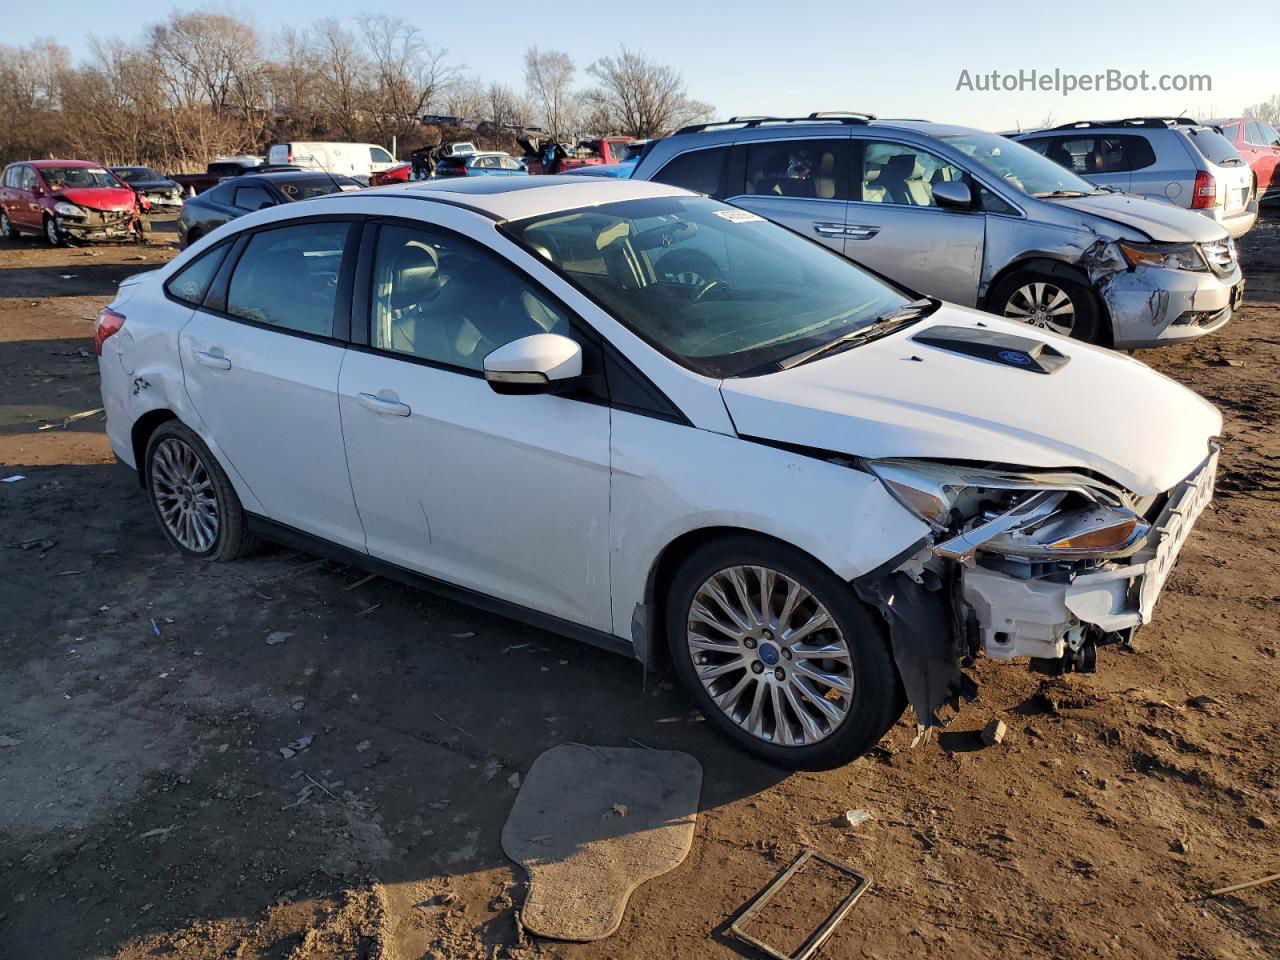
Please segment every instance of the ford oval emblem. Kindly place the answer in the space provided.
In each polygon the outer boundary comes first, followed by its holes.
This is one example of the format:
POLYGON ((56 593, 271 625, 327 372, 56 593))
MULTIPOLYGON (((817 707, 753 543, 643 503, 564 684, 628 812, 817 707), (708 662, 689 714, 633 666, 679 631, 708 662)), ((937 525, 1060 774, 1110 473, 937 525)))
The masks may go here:
POLYGON ((1016 351, 1004 350, 998 353, 1000 359, 1008 363, 1024 366, 1031 365, 1032 361, 1031 357, 1025 353, 1016 351))

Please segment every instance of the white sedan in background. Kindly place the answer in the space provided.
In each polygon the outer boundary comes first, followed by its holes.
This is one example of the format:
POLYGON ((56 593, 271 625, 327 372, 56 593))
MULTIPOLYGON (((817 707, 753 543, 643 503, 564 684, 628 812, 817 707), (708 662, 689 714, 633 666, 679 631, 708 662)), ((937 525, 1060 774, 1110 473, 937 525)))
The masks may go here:
POLYGON ((960 666, 972 655, 1031 658, 1041 669, 1092 669, 1096 644, 1127 640, 1151 610, 1191 524, 1212 493, 1220 415, 1196 395, 1128 357, 901 291, 811 241, 744 211, 663 184, 586 178, 482 178, 335 195, 257 212, 219 228, 160 269, 128 279, 98 319, 97 341, 110 440, 118 459, 137 470, 167 540, 194 559, 233 560, 263 536, 351 562, 660 665, 669 661, 703 712, 726 736, 771 762, 803 768, 841 764, 872 747, 910 702, 923 725, 952 694, 972 692, 960 666))

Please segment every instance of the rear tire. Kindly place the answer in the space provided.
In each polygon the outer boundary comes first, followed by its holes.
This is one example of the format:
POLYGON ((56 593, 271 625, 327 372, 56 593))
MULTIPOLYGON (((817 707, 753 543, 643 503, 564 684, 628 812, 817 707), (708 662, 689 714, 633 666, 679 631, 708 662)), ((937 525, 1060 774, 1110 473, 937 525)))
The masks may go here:
POLYGON ((12 224, 5 212, 0 211, 0 234, 4 239, 15 240, 19 238, 19 232, 12 224))
POLYGON ((793 547, 748 534, 718 540, 696 549, 677 569, 665 605, 665 624, 674 670, 706 718, 727 738, 769 763, 792 769, 825 769, 845 764, 870 750, 898 719, 905 707, 905 696, 882 623, 855 595, 853 589, 822 564, 793 547), (752 624, 745 632, 736 627, 744 620, 752 624), (720 600, 738 609, 729 611, 720 600))
POLYGON ((1086 342, 1105 345, 1109 339, 1107 327, 1097 293, 1072 270, 1047 267, 1015 270, 996 285, 989 298, 989 310, 1000 316, 1086 342))
POLYGON ((188 556, 211 561, 230 561, 245 555, 257 546, 257 539, 248 531, 246 515, 229 478, 199 436, 177 420, 169 420, 157 427, 148 440, 145 457, 146 488, 153 511, 166 538, 177 549, 188 556))

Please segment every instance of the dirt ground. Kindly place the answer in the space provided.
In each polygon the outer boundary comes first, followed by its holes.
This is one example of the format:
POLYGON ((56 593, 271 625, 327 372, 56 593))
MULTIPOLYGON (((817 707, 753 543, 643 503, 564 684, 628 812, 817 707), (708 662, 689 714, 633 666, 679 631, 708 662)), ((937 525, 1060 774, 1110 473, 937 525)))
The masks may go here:
MULTIPOLYGON (((122 277, 174 255, 163 232, 149 246, 54 250, 35 240, 0 243, 0 475, 27 479, 0 486, 0 958, 567 958, 687 958, 756 956, 727 936, 732 917, 804 846, 819 849, 870 875, 873 885, 820 954, 829 958, 1002 957, 1280 957, 1280 883, 1208 900, 1206 890, 1280 871, 1280 668, 1280 480, 1280 219, 1273 213, 1243 243, 1250 301, 1229 328, 1196 344, 1143 354, 1143 359, 1210 398, 1227 416, 1219 497, 1198 524, 1152 623, 1131 652, 1103 651, 1097 675, 1050 681, 1016 667, 980 662, 981 697, 930 743, 912 749, 906 720, 868 757, 837 771, 788 775, 750 760, 713 735, 669 682, 644 681, 636 663, 302 554, 273 548, 235 565, 193 565, 167 548, 139 489, 114 465, 98 415, 60 426, 68 415, 100 406, 90 320, 122 277), (637 889, 617 934, 587 946, 526 939, 516 923, 524 876, 502 854, 499 835, 515 794, 508 781, 550 746, 567 741, 627 747, 633 741, 695 754, 706 771, 693 851, 679 868, 637 889), (983 748, 976 733, 995 715, 1010 727, 1003 745, 983 748), (848 808, 868 808, 875 819, 852 829, 832 822, 848 808), (279 748, 309 736, 309 746, 286 760, 279 748)), ((775 927, 813 903, 778 901, 775 927)))

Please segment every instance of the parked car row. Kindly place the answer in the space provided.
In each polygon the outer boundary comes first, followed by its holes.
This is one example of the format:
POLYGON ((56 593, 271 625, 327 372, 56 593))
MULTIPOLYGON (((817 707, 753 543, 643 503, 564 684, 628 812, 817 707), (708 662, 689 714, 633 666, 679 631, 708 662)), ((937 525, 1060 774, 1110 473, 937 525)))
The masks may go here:
MULTIPOLYGON (((1205 400, 1132 359, 1059 335, 1108 326, 1123 343, 1165 339, 1169 315, 1229 296, 1240 273, 1224 228, 1190 211, 1097 188, 1022 144, 964 128, 849 118, 702 125, 652 144, 631 179, 572 177, 445 178, 320 196, 252 211, 193 243, 167 265, 126 279, 98 319, 95 336, 108 438, 118 460, 134 469, 167 542, 194 561, 234 561, 261 536, 347 562, 658 665, 669 664, 711 724, 741 747, 782 766, 832 767, 869 750, 910 704, 923 727, 943 703, 975 690, 962 668, 975 656, 1030 662, 1043 671, 1094 670, 1099 647, 1126 642, 1151 618, 1177 556, 1213 491, 1222 418, 1205 400), (921 288, 947 284, 955 301, 1005 306, 1037 328, 921 295, 858 265, 864 249, 891 276, 901 260, 921 288), (1158 317, 1135 300, 1169 300, 1158 317)), ((244 190, 242 177, 210 192, 244 190)))

